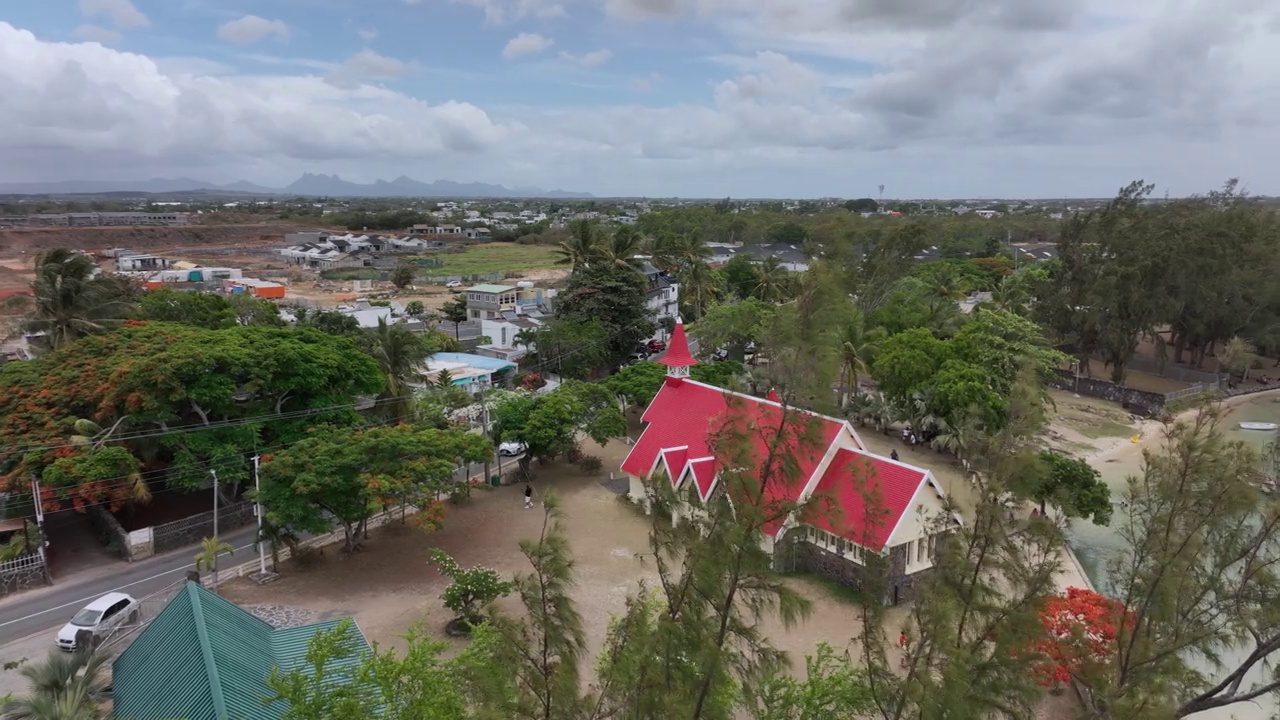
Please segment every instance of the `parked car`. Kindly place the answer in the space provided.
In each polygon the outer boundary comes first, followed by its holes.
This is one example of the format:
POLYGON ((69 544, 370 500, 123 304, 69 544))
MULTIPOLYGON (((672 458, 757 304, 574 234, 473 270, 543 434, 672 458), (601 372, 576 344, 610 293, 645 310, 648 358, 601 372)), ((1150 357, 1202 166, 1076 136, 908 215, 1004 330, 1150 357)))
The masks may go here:
POLYGON ((726 361, 729 357, 729 353, 727 349, 723 348, 719 348, 712 353, 712 360, 716 362, 721 362, 726 361))
POLYGON ((89 631, 97 638, 102 638, 126 622, 136 621, 140 604, 137 600, 127 594, 113 592, 96 599, 77 613, 57 633, 56 644, 59 649, 69 652, 77 650, 77 635, 82 631, 89 631))
POLYGON ((527 449, 527 445, 522 442, 504 442, 499 445, 498 454, 504 457, 514 457, 523 454, 527 449))
POLYGON ((647 344, 647 349, 652 352, 660 352, 667 349, 667 344, 665 341, 658 339, 651 339, 647 344))
POLYGON ((448 290, 450 294, 457 295, 462 294, 463 290, 456 288, 452 288, 448 290))
POLYGON ((458 288, 462 285, 461 281, 450 281, 445 284, 445 288, 458 288))
POLYGON ((649 353, 642 349, 638 349, 631 354, 628 359, 628 363, 633 363, 646 361, 649 357, 649 353))

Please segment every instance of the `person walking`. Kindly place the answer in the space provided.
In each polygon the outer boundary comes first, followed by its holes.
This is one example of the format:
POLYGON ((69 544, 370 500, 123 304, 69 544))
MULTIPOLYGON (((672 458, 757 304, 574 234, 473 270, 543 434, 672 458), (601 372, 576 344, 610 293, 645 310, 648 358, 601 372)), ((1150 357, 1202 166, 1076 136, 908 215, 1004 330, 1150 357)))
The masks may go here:
POLYGON ((891 452, 890 458, 895 461, 899 461, 899 456, 896 450, 896 449, 891 452))
POLYGON ((531 486, 527 482, 524 493, 525 506, 526 509, 530 509, 534 507, 533 496, 533 492, 531 486))

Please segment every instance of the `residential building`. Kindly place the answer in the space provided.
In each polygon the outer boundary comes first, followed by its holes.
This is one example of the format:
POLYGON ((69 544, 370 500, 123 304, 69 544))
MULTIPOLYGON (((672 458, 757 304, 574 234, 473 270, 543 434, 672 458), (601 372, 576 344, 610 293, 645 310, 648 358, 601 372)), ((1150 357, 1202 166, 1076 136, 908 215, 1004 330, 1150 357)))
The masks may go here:
POLYGON ((463 233, 465 237, 475 239, 487 239, 491 237, 491 232, 489 228, 485 227, 478 227, 476 228, 468 228, 464 229, 463 233))
POLYGON ((489 337, 490 343, 476 347, 477 353, 510 361, 515 361, 532 351, 532 347, 516 340, 526 331, 537 331, 549 318, 539 311, 535 310, 529 313, 517 313, 513 311, 502 311, 497 318, 480 320, 480 335, 489 337))
POLYGON ((398 322, 405 314, 404 308, 397 302, 393 301, 387 306, 373 305, 368 299, 358 298, 353 305, 339 305, 334 311, 354 317, 361 328, 377 328, 380 322, 391 324, 398 322))
POLYGON ((442 373, 447 372, 452 386, 460 388, 470 393, 476 393, 491 387, 506 385, 513 376, 517 368, 514 362, 481 355, 466 353, 440 352, 426 358, 426 380, 437 385, 442 373))
POLYGON ((466 289, 468 316, 470 320, 498 319, 503 311, 523 312, 539 308, 549 309, 548 305, 554 296, 554 291, 533 287, 531 283, 523 282, 513 285, 480 284, 466 289))
POLYGON ((641 269, 646 279, 646 305, 652 318, 659 326, 655 336, 662 340, 665 334, 662 329, 664 320, 674 321, 679 314, 679 286, 672 278, 646 261, 641 269))
POLYGON ((943 489, 929 471, 869 452, 852 426, 844 420, 784 407, 775 392, 762 399, 690 380, 689 367, 697 363, 689 351, 683 324, 676 325, 662 363, 669 367, 667 379, 641 418, 646 426, 620 468, 629 476, 628 498, 652 511, 652 483, 670 483, 680 499, 672 511, 673 523, 698 514, 702 506, 732 492, 719 484, 721 461, 715 446, 727 426, 740 423, 744 433, 756 437, 754 453, 762 459, 769 450, 767 438, 786 434, 783 423, 813 423, 816 445, 788 447, 796 472, 792 478, 766 478, 767 485, 759 501, 782 508, 794 504, 800 508, 765 525, 761 548, 801 570, 820 574, 847 586, 861 588, 869 571, 866 560, 872 553, 885 557, 888 573, 884 601, 892 604, 913 599, 916 588, 933 567, 940 532, 960 519, 947 514, 943 489), (879 507, 867 508, 867 497, 879 497, 879 507))
POLYGON ((37 226, 60 226, 83 227, 114 226, 180 226, 188 224, 188 213, 103 212, 89 212, 85 213, 46 213, 27 216, 27 224, 37 226))
POLYGON ((792 272, 808 272, 809 260, 802 249, 794 245, 779 243, 763 245, 749 244, 707 243, 713 253, 708 262, 714 266, 724 264, 737 255, 746 254, 758 263, 772 257, 779 261, 784 268, 792 272))
MULTIPOLYGON (((317 633, 334 630, 343 620, 334 620, 295 627, 277 628, 190 580, 144 628, 112 664, 112 717, 122 720, 240 720, 244 718, 275 720, 284 716, 289 707, 286 702, 264 703, 272 694, 265 681, 276 667, 286 673, 296 670, 309 671, 308 646, 317 633)), ((353 632, 357 652, 345 658, 331 659, 325 670, 337 674, 354 666, 370 649, 358 627, 353 632)))
POLYGON ((167 259, 156 255, 126 251, 118 251, 115 255, 116 268, 118 272, 155 271, 168 268, 171 262, 167 259))

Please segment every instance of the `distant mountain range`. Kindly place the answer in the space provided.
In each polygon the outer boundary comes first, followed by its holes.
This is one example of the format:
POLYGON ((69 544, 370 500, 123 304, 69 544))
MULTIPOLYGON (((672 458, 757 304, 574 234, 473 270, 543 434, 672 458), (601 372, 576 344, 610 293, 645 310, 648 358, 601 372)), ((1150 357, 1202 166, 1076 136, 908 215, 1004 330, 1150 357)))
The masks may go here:
POLYGON ((443 180, 426 183, 404 176, 388 181, 380 179, 371 184, 350 182, 333 175, 307 173, 284 188, 270 188, 243 181, 222 185, 186 178, 159 178, 143 181, 71 181, 36 183, 0 183, 0 195, 93 195, 110 193, 169 194, 185 192, 244 194, 277 196, 356 197, 523 198, 581 199, 594 197, 589 193, 554 190, 548 191, 533 187, 508 188, 504 186, 481 183, 465 183, 443 180))

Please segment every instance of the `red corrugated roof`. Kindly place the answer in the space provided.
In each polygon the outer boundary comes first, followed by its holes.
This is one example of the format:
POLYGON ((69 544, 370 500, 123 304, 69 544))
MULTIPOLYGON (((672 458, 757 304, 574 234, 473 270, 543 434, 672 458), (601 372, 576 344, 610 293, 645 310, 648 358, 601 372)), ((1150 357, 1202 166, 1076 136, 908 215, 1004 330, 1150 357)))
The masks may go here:
POLYGON ((905 514, 911 510, 911 502, 927 475, 926 471, 883 457, 843 449, 838 451, 814 490, 812 501, 805 510, 803 522, 854 541, 867 548, 877 552, 883 549, 894 529, 905 514), (866 501, 868 495, 878 495, 879 508, 869 516, 866 501))
POLYGON ((674 328, 664 356, 658 362, 669 367, 685 367, 698 364, 696 360, 689 351, 685 330, 682 322, 677 321, 674 328))
MULTIPOLYGON (((770 442, 783 425, 783 408, 777 403, 735 393, 684 378, 667 378, 642 418, 648 425, 622 465, 624 472, 646 478, 665 449, 687 446, 685 458, 706 458, 716 456, 711 446, 730 421, 737 421, 737 430, 751 434, 755 442, 753 467, 758 467, 767 457, 770 442), (731 400, 735 411, 730 413, 731 400)), ((798 417, 816 420, 818 434, 812 447, 795 450, 796 477, 786 481, 779 478, 764 488, 762 502, 773 504, 794 501, 812 476, 826 451, 846 425, 843 421, 791 409, 798 417)), ((701 496, 708 497, 715 486, 715 461, 695 465, 693 474, 701 496)), ((789 419, 787 430, 792 434, 805 430, 796 419, 789 419)), ((776 533, 782 523, 781 519, 764 528, 769 534, 776 533)), ((788 437, 782 443, 797 444, 798 438, 788 437)))
POLYGON ((690 463, 691 473, 700 495, 703 500, 708 498, 714 486, 717 468, 714 458, 700 458, 690 463))

